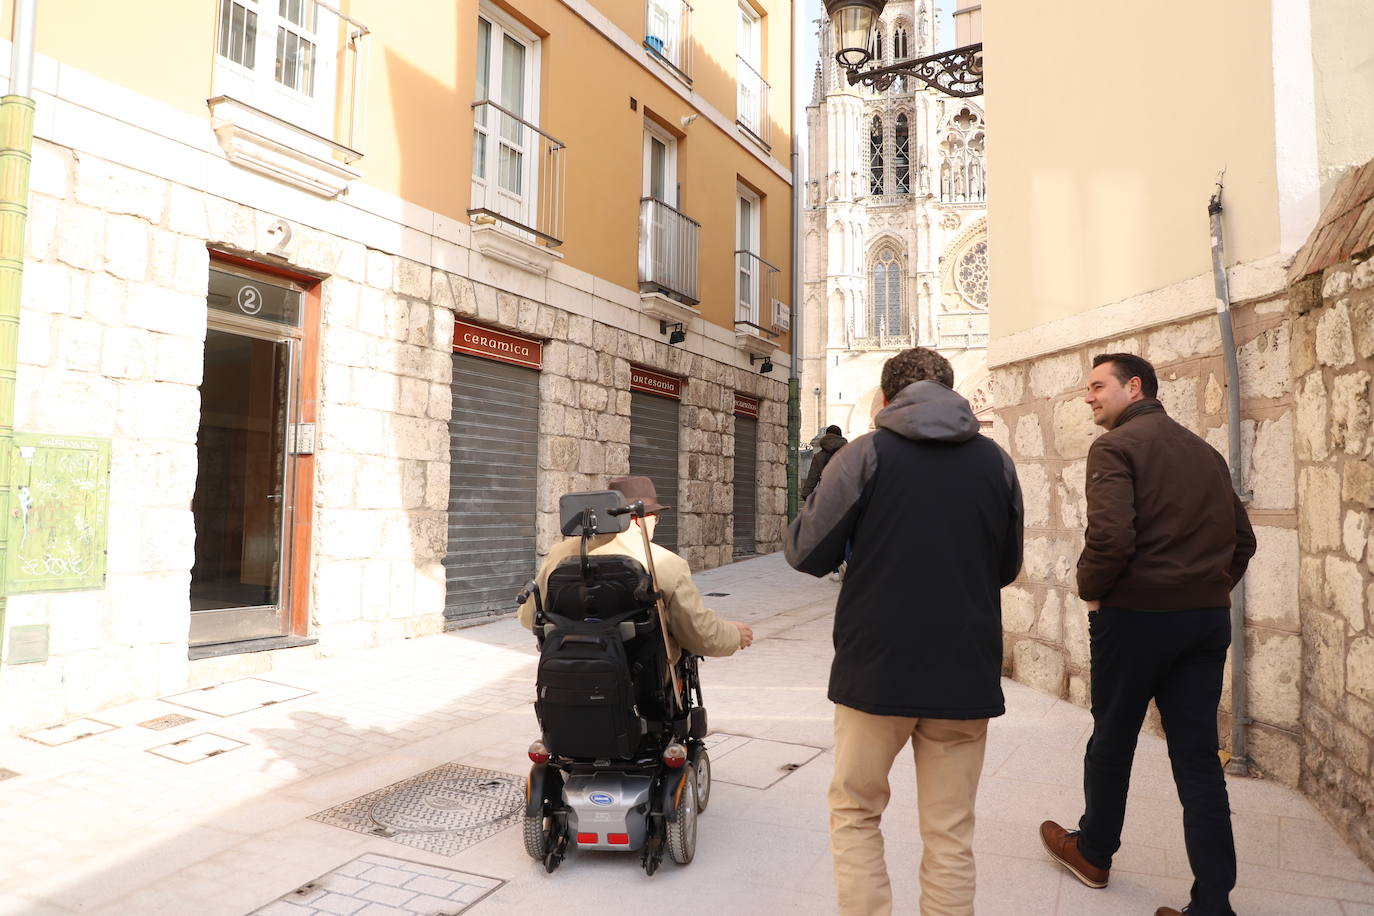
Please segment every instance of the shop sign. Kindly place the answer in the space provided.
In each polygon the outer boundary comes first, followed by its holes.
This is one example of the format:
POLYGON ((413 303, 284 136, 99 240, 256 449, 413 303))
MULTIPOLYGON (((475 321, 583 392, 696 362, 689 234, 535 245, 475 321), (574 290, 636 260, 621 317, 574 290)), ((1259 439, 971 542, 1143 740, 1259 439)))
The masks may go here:
POLYGON ((499 331, 462 321, 455 321, 455 326, 453 347, 454 351, 478 356, 535 369, 542 368, 542 342, 499 331))
POLYGON ((640 391, 659 395, 675 399, 681 399, 683 379, 632 366, 631 371, 630 387, 632 391, 640 391))
POLYGON ((738 416, 742 416, 757 419, 759 415, 759 399, 742 393, 735 393, 734 414, 738 416))

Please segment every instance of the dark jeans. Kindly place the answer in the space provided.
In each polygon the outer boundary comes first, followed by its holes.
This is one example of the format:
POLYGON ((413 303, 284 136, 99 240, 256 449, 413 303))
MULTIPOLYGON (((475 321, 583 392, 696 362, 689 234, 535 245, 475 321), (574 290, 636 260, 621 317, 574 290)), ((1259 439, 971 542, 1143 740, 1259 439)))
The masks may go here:
POLYGON ((1160 712, 1178 795, 1184 811, 1185 846, 1193 875, 1190 916, 1234 916, 1227 898, 1236 881, 1236 863, 1228 796, 1218 752, 1217 719, 1226 653, 1230 640, 1229 612, 1223 608, 1159 611, 1105 608, 1090 614, 1093 731, 1084 758, 1085 812, 1079 823, 1078 849, 1091 864, 1110 869, 1112 855, 1119 849, 1133 757, 1148 703, 1153 697, 1160 712))

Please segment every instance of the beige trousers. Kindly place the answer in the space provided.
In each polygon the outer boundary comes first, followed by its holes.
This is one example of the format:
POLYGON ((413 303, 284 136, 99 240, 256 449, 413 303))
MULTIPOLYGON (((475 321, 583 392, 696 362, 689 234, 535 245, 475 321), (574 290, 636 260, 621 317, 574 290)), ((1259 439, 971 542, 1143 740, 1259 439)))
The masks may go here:
POLYGON ((975 866, 972 845, 974 830, 974 805, 985 752, 987 720, 922 719, 874 715, 841 705, 835 705, 835 773, 829 790, 830 834, 839 909, 844 916, 886 916, 892 912, 891 888, 886 868, 880 820, 890 798, 889 773, 898 752, 909 740, 915 759, 920 832, 924 849, 920 868, 921 916, 974 916, 975 866))

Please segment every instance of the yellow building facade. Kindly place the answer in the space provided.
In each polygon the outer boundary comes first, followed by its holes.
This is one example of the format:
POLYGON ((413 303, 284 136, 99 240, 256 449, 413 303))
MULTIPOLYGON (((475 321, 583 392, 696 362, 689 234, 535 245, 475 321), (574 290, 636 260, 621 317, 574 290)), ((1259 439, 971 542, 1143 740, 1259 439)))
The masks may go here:
POLYGON ((681 0, 464 0, 403 6, 372 0, 208 0, 171 4, 147 21, 74 0, 48 0, 39 10, 34 77, 36 117, 16 399, 16 432, 41 437, 25 512, 48 540, 21 538, 19 589, 8 602, 0 706, 8 731, 50 724, 114 704, 269 670, 291 654, 336 652, 477 622, 513 609, 515 591, 558 537, 558 496, 627 473, 649 474, 676 510, 659 537, 699 569, 779 547, 786 513, 786 377, 791 345, 791 6, 774 0, 691 5, 681 0), (106 525, 77 525, 41 479, 53 438, 108 457, 106 525), (32 572, 80 565, 84 579, 32 572), (42 543, 72 545, 62 561, 42 543))

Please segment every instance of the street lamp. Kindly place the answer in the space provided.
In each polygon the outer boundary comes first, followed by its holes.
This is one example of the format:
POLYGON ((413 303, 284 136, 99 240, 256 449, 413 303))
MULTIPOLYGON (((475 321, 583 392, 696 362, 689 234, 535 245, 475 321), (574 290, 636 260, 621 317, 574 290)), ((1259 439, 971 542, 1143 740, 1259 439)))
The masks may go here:
POLYGON ((949 96, 964 98, 981 95, 983 91, 983 46, 981 42, 937 54, 862 71, 858 70, 872 57, 869 51, 874 20, 881 14, 887 0, 825 0, 825 8, 834 32, 835 59, 845 70, 849 85, 862 82, 879 91, 887 90, 897 78, 904 77, 916 79, 949 96))

